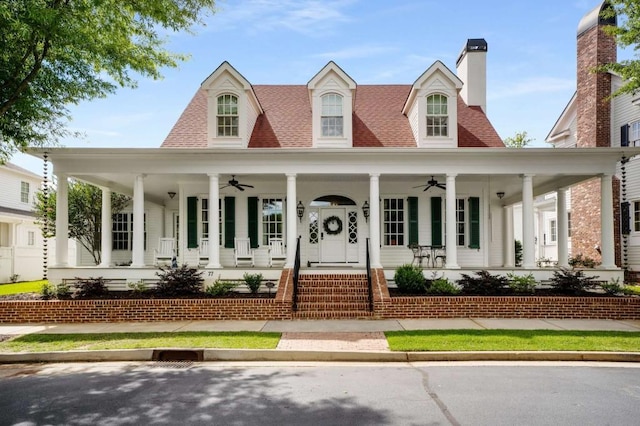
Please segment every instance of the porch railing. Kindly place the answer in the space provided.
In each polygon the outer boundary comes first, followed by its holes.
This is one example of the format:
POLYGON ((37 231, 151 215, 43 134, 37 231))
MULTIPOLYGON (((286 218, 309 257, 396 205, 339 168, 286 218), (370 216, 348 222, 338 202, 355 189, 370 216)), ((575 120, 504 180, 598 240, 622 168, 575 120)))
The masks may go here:
POLYGON ((297 310, 297 302, 298 286, 300 266, 300 247, 301 235, 297 239, 295 257, 293 275, 293 303, 292 308, 295 313, 297 310))
POLYGON ((366 269, 367 275, 368 295, 369 311, 373 312, 373 293, 372 284, 371 269, 370 260, 369 241, 369 237, 366 240, 366 269))

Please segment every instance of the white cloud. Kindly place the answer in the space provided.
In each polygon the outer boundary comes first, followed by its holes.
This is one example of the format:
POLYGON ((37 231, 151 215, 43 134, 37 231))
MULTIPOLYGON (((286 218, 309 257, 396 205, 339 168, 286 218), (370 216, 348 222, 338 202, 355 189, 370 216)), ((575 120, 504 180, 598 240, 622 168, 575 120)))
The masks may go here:
POLYGON ((328 31, 336 25, 352 21, 344 12, 344 9, 354 3, 354 0, 239 0, 232 2, 219 2, 216 14, 207 21, 208 28, 213 31, 227 31, 231 29, 239 30, 246 29, 252 32, 270 31, 285 28, 295 32, 310 35, 318 35, 324 31, 328 31))
POLYGON ((550 77, 530 77, 523 80, 509 84, 499 84, 494 85, 495 89, 488 91, 488 100, 493 100, 532 94, 560 92, 575 89, 575 81, 571 79, 566 79, 550 77))
POLYGON ((355 46, 338 50, 310 55, 314 58, 324 58, 330 60, 360 58, 369 57, 391 52, 396 50, 395 48, 383 46, 367 45, 360 46, 355 46))

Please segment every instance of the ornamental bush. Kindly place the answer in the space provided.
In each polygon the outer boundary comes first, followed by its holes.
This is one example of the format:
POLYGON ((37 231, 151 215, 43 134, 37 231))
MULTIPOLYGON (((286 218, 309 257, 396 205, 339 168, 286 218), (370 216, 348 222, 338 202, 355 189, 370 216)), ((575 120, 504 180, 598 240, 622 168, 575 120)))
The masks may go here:
POLYGON ((596 286, 595 280, 598 276, 586 277, 583 270, 570 270, 562 267, 559 271, 554 271, 553 277, 551 279, 551 286, 561 293, 570 294, 580 294, 580 293, 596 286))
POLYGON ((225 281, 218 279, 210 286, 206 287, 205 292, 208 295, 213 297, 224 296, 230 293, 236 285, 236 283, 231 281, 225 281))
POLYGON ((174 296, 189 295, 196 294, 201 292, 204 281, 202 277, 202 272, 198 272, 197 269, 188 267, 185 263, 181 267, 173 269, 166 267, 159 267, 160 271, 155 274, 160 278, 157 284, 157 292, 163 295, 174 296))
POLYGON ((475 277, 465 274, 461 274, 462 278, 458 281, 458 285, 462 288, 462 292, 466 294, 483 295, 494 295, 502 293, 509 283, 506 277, 499 275, 493 275, 485 270, 483 270, 475 273, 475 277))
POLYGON ((256 294, 258 291, 260 287, 263 277, 263 275, 259 273, 255 274, 244 273, 243 277, 245 282, 247 286, 252 294, 256 294))
POLYGON ((517 293, 524 293, 533 294, 535 290, 537 283, 532 273, 522 276, 517 275, 513 273, 508 273, 507 275, 509 279, 509 288, 517 293))
POLYGON ((441 278, 437 278, 431 281, 429 285, 426 289, 426 293, 433 295, 455 295, 460 293, 460 289, 452 282, 447 278, 443 277, 441 278))
POLYGON ((406 264, 399 267, 395 270, 394 280, 400 293, 413 294, 425 293, 426 282, 421 268, 410 264, 406 264))
POLYGON ((107 281, 103 277, 93 278, 88 278, 84 279, 75 277, 76 282, 75 286, 77 290, 76 291, 75 297, 82 298, 91 298, 100 297, 108 294, 108 289, 106 285, 107 281))

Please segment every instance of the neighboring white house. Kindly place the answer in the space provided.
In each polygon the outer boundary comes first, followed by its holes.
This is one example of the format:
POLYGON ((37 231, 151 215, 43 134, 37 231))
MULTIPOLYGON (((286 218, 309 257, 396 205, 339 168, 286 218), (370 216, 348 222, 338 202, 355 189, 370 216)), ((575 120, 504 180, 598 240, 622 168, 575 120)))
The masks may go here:
POLYGON ((43 275, 43 240, 41 231, 36 223, 33 208, 34 194, 39 190, 42 180, 40 176, 10 163, 0 166, 0 283, 10 282, 13 277, 20 281, 41 279, 43 275))
MULTIPOLYGON (((616 25, 615 19, 603 20, 598 13, 608 5, 602 1, 597 7, 582 18, 578 27, 577 54, 578 58, 577 89, 545 140, 557 148, 572 148, 590 146, 619 148, 624 147, 640 147, 640 96, 627 94, 608 99, 609 95, 624 84, 620 77, 611 73, 596 75, 591 71, 596 64, 616 60, 616 43, 601 30, 604 25, 616 25)), ((614 185, 614 196, 613 203, 616 209, 616 239, 618 264, 636 274, 640 272, 640 157, 627 155, 618 165, 616 176, 620 185, 614 185)), ((590 220, 592 215, 597 215, 601 207, 601 201, 596 193, 589 191, 578 191, 571 195, 567 210, 573 213, 571 218, 577 232, 572 237, 576 253, 599 257, 594 251, 603 250, 599 245, 599 227, 590 220)))
MULTIPOLYGON (((102 264, 95 268, 71 268, 64 241, 57 248, 57 263, 50 268, 50 278, 60 280, 84 275, 131 280, 154 278, 155 250, 175 238, 177 262, 202 267, 208 279, 241 275, 244 270, 261 270, 267 278, 280 277, 281 268, 269 268, 269 244, 272 239, 284 239, 287 248, 284 270, 294 267, 299 236, 302 269, 325 271, 329 268, 364 270, 369 252, 371 267, 393 277, 394 267, 414 261, 410 243, 438 248, 443 263, 422 265, 454 278, 460 273, 482 269, 514 269, 512 205, 522 203, 523 270, 536 272, 534 197, 596 177, 602 181, 602 198, 612 198, 611 180, 619 158, 640 153, 640 148, 533 149, 519 150, 505 148, 486 115, 486 41, 470 38, 459 55, 456 74, 438 60, 417 76, 412 84, 384 85, 359 85, 334 62, 330 62, 304 85, 253 85, 225 61, 202 84, 159 149, 71 148, 31 149, 31 153, 41 158, 47 153, 58 179, 57 232, 67 229, 67 178, 76 178, 103 187, 103 222, 113 221, 112 232, 102 233, 102 264), (131 209, 112 217, 109 204, 111 190, 133 196, 131 209), (236 266, 237 239, 249 238, 255 266, 236 266)), ((613 208, 604 208, 600 216, 604 231, 601 244, 613 254, 613 208)), ((568 242, 567 221, 558 221, 559 264, 567 264, 568 242)), ((621 274, 612 256, 604 256, 601 276, 621 274)))

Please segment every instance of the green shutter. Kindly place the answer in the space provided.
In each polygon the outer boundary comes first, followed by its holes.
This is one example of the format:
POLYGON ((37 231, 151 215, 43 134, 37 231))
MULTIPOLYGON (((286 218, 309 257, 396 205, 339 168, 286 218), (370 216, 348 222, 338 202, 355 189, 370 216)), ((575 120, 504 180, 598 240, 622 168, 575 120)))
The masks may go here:
POLYGON ((431 231, 432 237, 431 244, 434 246, 442 246, 442 201, 441 197, 431 197, 431 231))
POLYGON ((409 244, 418 244, 419 236, 419 225, 418 202, 418 197, 408 197, 408 204, 409 226, 409 244))
POLYGON ((224 236, 224 248, 234 248, 235 228, 235 197, 225 197, 224 202, 224 225, 225 229, 224 236))
POLYGON ((198 219, 197 210, 197 197, 188 197, 187 200, 187 248, 197 248, 198 246, 197 223, 198 219))
POLYGON ((258 248, 258 197, 248 197, 248 232, 250 240, 250 244, 251 248, 258 248))
POLYGON ((469 248, 480 249, 480 206, 478 197, 469 197, 470 223, 470 241, 469 248))

